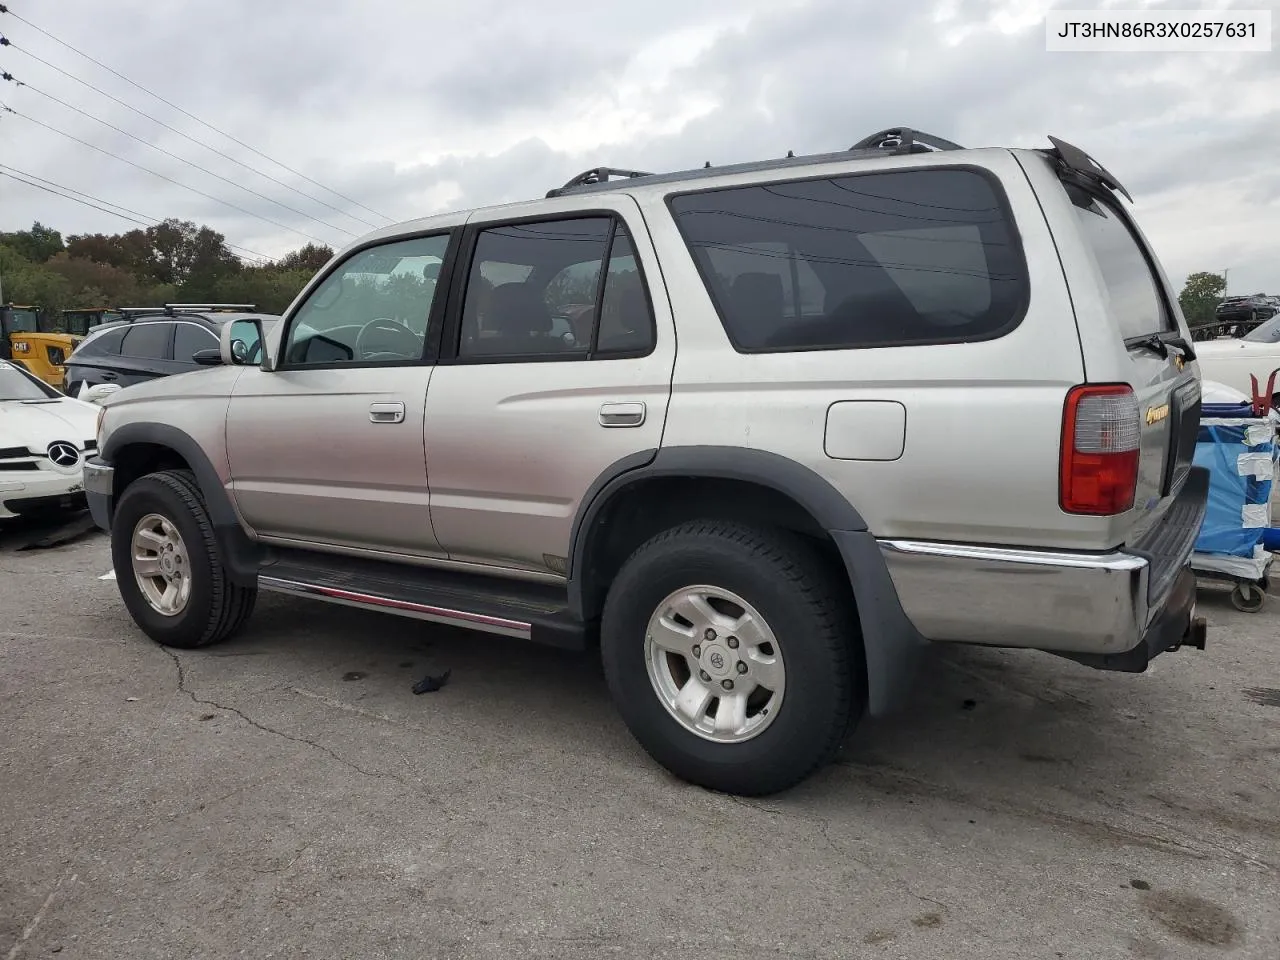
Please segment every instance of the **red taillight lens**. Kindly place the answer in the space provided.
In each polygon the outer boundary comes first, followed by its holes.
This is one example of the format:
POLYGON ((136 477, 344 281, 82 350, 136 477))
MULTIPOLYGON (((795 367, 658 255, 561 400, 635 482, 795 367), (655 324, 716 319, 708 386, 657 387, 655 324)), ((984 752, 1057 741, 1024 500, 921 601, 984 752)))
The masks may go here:
POLYGON ((1128 385, 1085 385, 1073 388, 1068 394, 1065 405, 1061 451, 1060 506, 1067 513, 1092 515, 1115 515, 1129 510, 1134 504, 1139 462, 1140 424, 1137 398, 1128 385))

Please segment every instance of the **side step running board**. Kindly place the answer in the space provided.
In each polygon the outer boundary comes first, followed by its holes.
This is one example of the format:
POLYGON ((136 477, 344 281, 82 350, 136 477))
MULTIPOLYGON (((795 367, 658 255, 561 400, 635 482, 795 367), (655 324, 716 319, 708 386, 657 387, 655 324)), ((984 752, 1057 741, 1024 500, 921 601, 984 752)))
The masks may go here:
POLYGON ((586 628, 568 613, 565 587, 506 580, 341 556, 290 550, 276 552, 273 559, 262 567, 257 581, 260 589, 371 610, 375 610, 451 626, 492 633, 569 649, 582 649, 586 644, 586 628))

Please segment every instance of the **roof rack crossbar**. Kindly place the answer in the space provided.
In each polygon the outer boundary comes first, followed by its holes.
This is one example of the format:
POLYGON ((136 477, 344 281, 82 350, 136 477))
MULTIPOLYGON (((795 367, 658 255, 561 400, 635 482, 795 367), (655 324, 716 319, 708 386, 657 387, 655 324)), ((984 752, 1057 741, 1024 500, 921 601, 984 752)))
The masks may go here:
POLYGON ((572 178, 561 187, 548 192, 546 197, 554 197, 575 187, 606 182, 613 178, 620 178, 627 179, 653 176, 654 174, 646 172, 606 167, 602 166, 585 171, 572 178))
POLYGON ((167 303, 163 306, 167 309, 202 310, 238 310, 249 312, 256 309, 256 304, 232 303, 206 303, 167 303))
POLYGON ((966 149, 960 145, 946 139, 906 127, 900 127, 883 130, 864 138, 853 145, 851 151, 867 149, 890 149, 892 155, 901 155, 924 152, 929 152, 929 148, 946 151, 966 149))

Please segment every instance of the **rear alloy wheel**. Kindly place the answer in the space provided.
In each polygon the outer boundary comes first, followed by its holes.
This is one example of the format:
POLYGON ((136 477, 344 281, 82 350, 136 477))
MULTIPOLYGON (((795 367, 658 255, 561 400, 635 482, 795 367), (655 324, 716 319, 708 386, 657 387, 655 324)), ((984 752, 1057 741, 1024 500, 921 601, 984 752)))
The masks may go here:
POLYGON ((778 715, 785 692, 786 672, 779 641, 762 616, 746 601, 730 590, 704 585, 678 589, 659 604, 647 627, 645 658, 651 683, 672 717, 688 731, 716 743, 741 743, 763 733, 778 715))
POLYGON ((847 588, 811 545, 798 536, 730 521, 693 521, 654 536, 628 559, 610 587, 601 621, 601 651, 606 678, 618 709, 632 734, 655 760, 682 779, 717 791, 760 796, 786 789, 805 779, 833 756, 861 707, 863 659, 847 588))

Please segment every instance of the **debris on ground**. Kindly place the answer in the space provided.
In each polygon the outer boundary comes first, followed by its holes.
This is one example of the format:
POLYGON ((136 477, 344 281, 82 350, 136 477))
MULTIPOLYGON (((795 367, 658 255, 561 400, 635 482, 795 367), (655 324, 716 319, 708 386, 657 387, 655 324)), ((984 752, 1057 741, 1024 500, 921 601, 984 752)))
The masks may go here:
POLYGON ((428 674, 413 687, 414 694, 420 694, 438 691, 447 683, 451 674, 451 670, 447 669, 442 674, 436 675, 432 675, 428 674))

